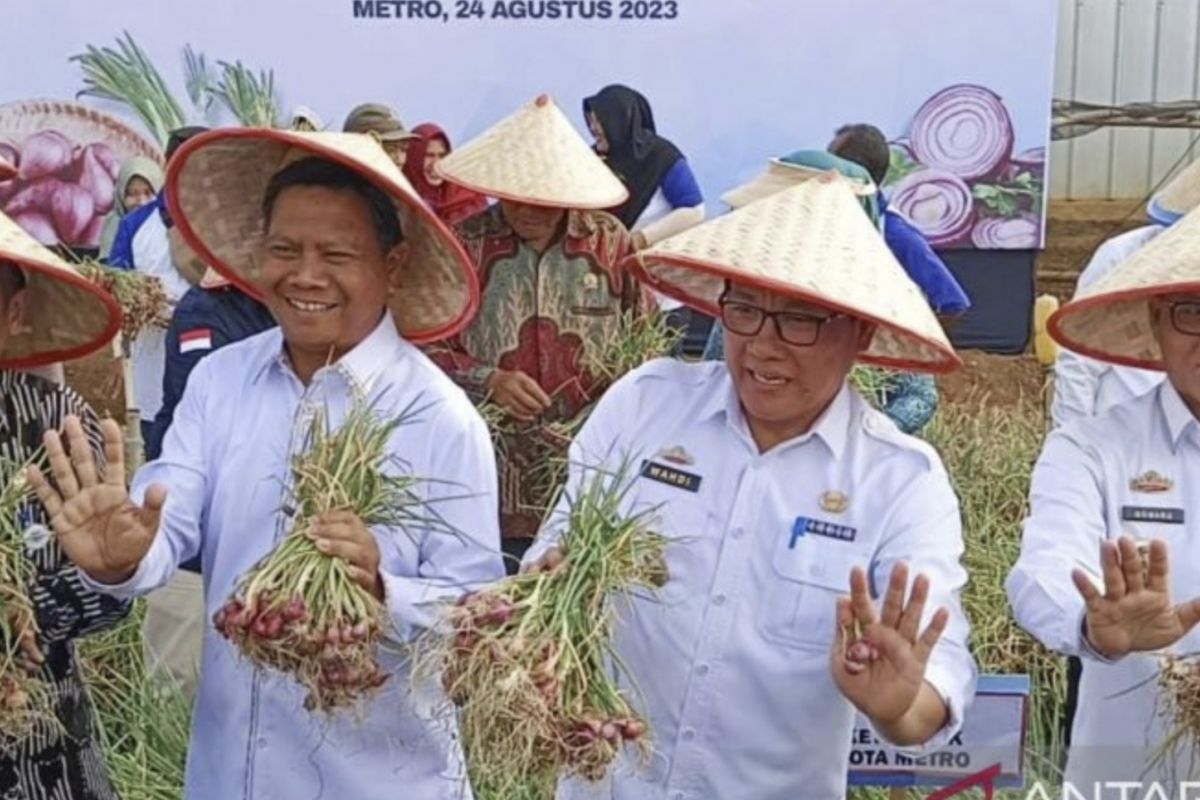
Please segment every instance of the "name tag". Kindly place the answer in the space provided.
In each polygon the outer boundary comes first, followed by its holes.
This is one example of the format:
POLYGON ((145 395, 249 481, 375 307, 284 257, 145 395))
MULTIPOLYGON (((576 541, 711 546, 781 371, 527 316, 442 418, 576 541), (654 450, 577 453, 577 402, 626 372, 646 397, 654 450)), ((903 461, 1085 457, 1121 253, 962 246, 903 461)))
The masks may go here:
POLYGON ((794 549, 798 541, 808 535, 815 535, 847 542, 854 542, 857 532, 856 528, 805 517, 798 517, 794 524, 788 549, 794 549))
POLYGON ((702 481, 702 476, 698 475, 650 461, 643 461, 640 476, 645 478, 693 493, 698 492, 702 481))
POLYGON ((1123 521, 1171 524, 1183 524, 1185 520, 1185 509, 1177 508, 1146 507, 1138 506, 1122 506, 1121 515, 1123 521))

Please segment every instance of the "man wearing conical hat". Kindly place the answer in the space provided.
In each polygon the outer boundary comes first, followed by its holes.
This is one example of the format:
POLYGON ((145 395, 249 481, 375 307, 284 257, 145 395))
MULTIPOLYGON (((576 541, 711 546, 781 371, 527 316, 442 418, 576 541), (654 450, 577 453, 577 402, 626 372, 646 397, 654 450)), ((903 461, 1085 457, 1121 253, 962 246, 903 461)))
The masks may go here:
MULTIPOLYGON (((1020 556, 1006 583, 1016 621, 1050 649, 1081 658, 1083 666, 1066 777, 1082 796, 1117 796, 1103 785, 1121 781, 1186 781, 1197 777, 1190 747, 1162 749, 1179 727, 1172 694, 1162 689, 1159 681, 1176 656, 1194 655, 1199 649, 1200 563, 1194 516, 1200 513, 1200 301, 1200 212, 1193 211, 1067 304, 1050 319, 1049 331, 1060 344, 1092 359, 1164 373, 1160 386, 1092 417, 1078 417, 1049 435, 1034 470, 1020 556)), ((1195 703, 1193 689, 1185 700, 1195 703)), ((1177 796, 1172 787, 1163 796, 1177 796)))
MULTIPOLYGON (((1076 417, 1097 415, 1116 405, 1148 393, 1158 387, 1163 379, 1161 372, 1105 362, 1080 355, 1064 348, 1059 351, 1055 366, 1055 381, 1052 413, 1055 425, 1063 425, 1076 417)), ((1147 224, 1109 239, 1099 246, 1078 278, 1075 293, 1082 293, 1184 216, 1200 203, 1200 160, 1186 167, 1149 201, 1147 212, 1147 224)))
MULTIPOLYGON (((358 134, 231 129, 210 132, 186 143, 168 169, 167 184, 173 217, 196 254, 240 287, 262 298, 280 326, 220 349, 193 369, 158 458, 141 469, 125 494, 116 427, 106 422, 109 469, 64 459, 57 436, 46 441, 60 493, 33 472, 33 484, 49 507, 59 540, 93 585, 118 598, 142 595, 166 583, 181 563, 199 557, 209 618, 228 600, 236 584, 291 528, 287 493, 293 455, 302 452, 314 414, 325 413, 334 426, 360 400, 385 417, 409 415, 389 440, 387 456, 417 480, 416 490, 438 519, 397 528, 369 529, 349 510, 319 517, 312 532, 320 551, 349 562, 351 576, 386 605, 393 645, 378 654, 391 679, 356 713, 319 716, 305 710, 305 689, 296 681, 254 670, 212 626, 207 626, 186 777, 188 798, 393 798, 396 794, 441 800, 461 797, 460 754, 452 722, 429 714, 441 691, 424 679, 413 680, 403 645, 440 620, 440 609, 472 587, 500 576, 494 455, 485 425, 466 396, 415 346, 453 333, 470 318, 477 296, 473 273, 451 233, 429 212, 375 140, 358 134)), ((67 441, 79 437, 79 426, 68 422, 67 441)))
MULTIPOLYGON (((833 800, 845 796, 847 765, 856 709, 866 715, 882 737, 898 745, 945 742, 958 728, 976 677, 959 596, 965 580, 959 506, 939 457, 928 445, 901 432, 846 384, 855 361, 933 372, 952 370, 959 362, 920 291, 903 272, 865 216, 844 180, 799 185, 664 241, 633 258, 646 284, 724 321, 727 362, 654 361, 622 379, 602 398, 572 446, 566 497, 575 494, 587 469, 628 464, 636 471, 626 499, 629 513, 656 510, 667 543, 668 583, 657 595, 633 598, 618 622, 614 641, 627 688, 651 724, 653 751, 641 764, 634 757, 614 767, 614 796, 833 800)), ((567 511, 555 510, 527 559, 541 568, 572 568, 552 544, 567 511)), ((588 797, 588 788, 570 783, 559 797, 588 797)))
POLYGON ((447 180, 487 196, 499 198, 498 203, 461 224, 457 230, 476 267, 482 287, 480 312, 465 331, 433 354, 457 383, 479 399, 486 397, 502 409, 515 433, 505 438, 501 471, 501 526, 507 552, 519 555, 534 535, 544 512, 532 495, 533 428, 571 419, 601 394, 604 385, 584 368, 587 352, 612 338, 623 315, 639 307, 642 292, 620 262, 632 250, 627 230, 614 216, 599 210, 619 205, 627 195, 625 187, 583 140, 552 101, 543 95, 441 161, 438 168, 447 180))
MULTIPOLYGON (((1052 414, 1055 425, 1061 426, 1075 418, 1094 416, 1128 400, 1144 395, 1157 388, 1164 377, 1160 371, 1109 363, 1078 354, 1064 348, 1060 350, 1055 363, 1055 378, 1052 414)), ((1103 279, 1119 264, 1125 261, 1200 203, 1200 160, 1183 170, 1152 198, 1147 209, 1147 224, 1112 237, 1099 246, 1078 278, 1075 291, 1078 296, 1103 279)))
MULTIPOLYGON (((66 800, 116 800, 116 795, 106 776, 87 693, 82 682, 75 648, 78 639, 113 625, 127 614, 129 603, 100 594, 88 587, 75 567, 65 557, 46 527, 49 519, 42 504, 31 501, 18 506, 15 518, 0 522, 6 528, 14 523, 24 536, 33 574, 30 586, 5 586, 0 575, 0 639, 21 641, 22 663, 13 663, 7 646, 0 645, 0 796, 18 798, 62 798, 66 800), (21 697, 10 681, 15 674, 27 674, 53 693, 53 713, 18 733, 17 742, 11 742, 11 704, 21 697), (32 603, 33 618, 15 611, 11 590, 23 591, 32 603)), ((0 484, 14 479, 13 468, 38 456, 43 432, 61 429, 68 414, 79 420, 80 448, 102 454, 100 425, 96 414, 75 391, 23 372, 28 368, 77 358, 102 348, 117 332, 121 315, 113 299, 78 275, 73 268, 28 236, 10 219, 0 213, 0 464, 0 484)))

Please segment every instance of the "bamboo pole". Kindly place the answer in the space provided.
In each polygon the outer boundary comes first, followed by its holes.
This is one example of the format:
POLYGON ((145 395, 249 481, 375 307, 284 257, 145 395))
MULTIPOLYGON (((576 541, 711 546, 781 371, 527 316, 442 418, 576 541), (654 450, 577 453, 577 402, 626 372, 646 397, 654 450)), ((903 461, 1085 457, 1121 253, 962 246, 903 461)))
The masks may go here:
POLYGON ((122 369, 125 404, 125 430, 124 443, 126 476, 131 477, 141 465, 144 454, 144 442, 141 434, 140 421, 140 411, 137 406, 132 365, 128 344, 123 334, 117 334, 112 343, 114 357, 118 359, 122 369))

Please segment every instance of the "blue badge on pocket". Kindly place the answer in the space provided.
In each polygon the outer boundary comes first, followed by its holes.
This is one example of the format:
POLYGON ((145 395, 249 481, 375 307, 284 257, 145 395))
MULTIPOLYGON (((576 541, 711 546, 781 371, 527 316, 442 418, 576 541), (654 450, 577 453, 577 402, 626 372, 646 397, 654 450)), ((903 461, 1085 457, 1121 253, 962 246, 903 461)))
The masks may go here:
POLYGON ((788 549, 795 549, 797 542, 808 535, 814 535, 846 542, 852 542, 856 540, 857 528, 805 517, 798 517, 793 526, 788 549))

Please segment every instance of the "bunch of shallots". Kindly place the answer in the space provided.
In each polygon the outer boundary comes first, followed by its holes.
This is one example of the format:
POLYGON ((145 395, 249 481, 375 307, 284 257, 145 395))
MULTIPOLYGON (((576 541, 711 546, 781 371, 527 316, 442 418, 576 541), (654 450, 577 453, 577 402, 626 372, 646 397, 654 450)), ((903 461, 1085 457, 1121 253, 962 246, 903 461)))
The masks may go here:
POLYGON ((1195 656, 1165 655, 1161 660, 1158 680, 1161 702, 1160 713, 1169 720, 1171 732, 1159 747, 1153 759, 1153 764, 1172 763, 1183 757, 1183 763, 1193 763, 1200 754, 1200 659, 1195 656))
POLYGON ((18 641, 35 625, 34 610, 28 594, 28 588, 33 578, 34 566, 24 552, 24 532, 19 510, 31 499, 24 477, 24 466, 0 460, 0 755, 13 749, 52 717, 53 694, 50 685, 25 669, 19 657, 18 641))
POLYGON ((430 643, 429 661, 458 710, 473 791, 479 800, 552 799, 558 779, 569 774, 599 781, 624 745, 646 746, 647 728, 616 683, 611 645, 613 605, 639 588, 653 590, 666 582, 665 538, 652 530, 653 512, 625 514, 623 502, 629 485, 625 469, 616 474, 594 471, 576 496, 567 498, 563 532, 558 542, 565 561, 553 571, 522 574, 464 598, 448 615, 453 634, 430 643))
POLYGON ((89 280, 105 290, 116 300, 122 311, 122 334, 126 342, 132 342, 142 331, 152 328, 165 329, 170 322, 171 305, 161 282, 158 278, 141 271, 110 268, 96 261, 87 261, 79 265, 80 273, 89 280))
POLYGON ((311 710, 328 711, 355 706, 388 680, 376 657, 388 621, 382 602, 351 578, 347 562, 321 553, 306 533, 320 514, 337 510, 353 511, 366 526, 401 530, 410 525, 446 529, 429 511, 416 489, 425 479, 397 474, 399 466, 388 451, 389 441, 399 426, 412 419, 408 411, 385 421, 369 406, 357 403, 337 430, 329 430, 324 412, 314 415, 305 452, 294 459, 290 506, 295 509, 292 528, 279 545, 244 576, 227 602, 214 616, 214 626, 254 664, 291 675, 309 691, 306 704, 311 710))

